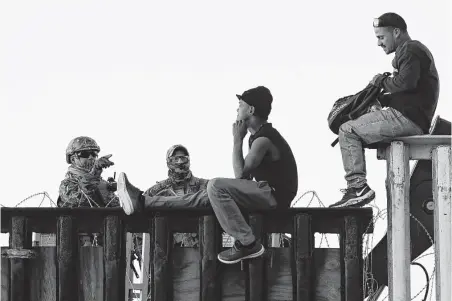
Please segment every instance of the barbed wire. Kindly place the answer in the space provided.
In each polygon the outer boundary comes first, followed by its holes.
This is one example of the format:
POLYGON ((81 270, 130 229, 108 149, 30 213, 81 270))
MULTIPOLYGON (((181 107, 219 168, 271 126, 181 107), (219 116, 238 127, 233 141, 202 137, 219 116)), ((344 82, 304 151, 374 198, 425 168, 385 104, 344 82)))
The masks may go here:
MULTIPOLYGON (((375 283, 377 288, 379 287, 378 281, 373 277, 372 270, 372 266, 369 273, 366 268, 369 260, 370 262, 372 258, 367 258, 363 266, 363 275, 364 279, 363 284, 364 285, 370 281, 372 284, 375 283), (367 275, 370 275, 368 279, 367 275)), ((429 280, 423 288, 409 300, 413 300, 429 287, 429 283, 432 283, 433 288, 435 270, 436 270, 435 262, 434 261, 433 269, 429 280)), ((387 214, 387 209, 380 210, 379 206, 373 205, 370 206, 377 208, 377 213, 374 219, 374 226, 378 219, 384 219, 387 214)), ((424 231, 431 243, 434 248, 434 243, 433 239, 428 231, 424 225, 415 216, 410 213, 410 217, 414 219, 421 227, 424 231)), ((420 259, 425 257, 434 255, 436 253, 432 252, 419 256, 412 262, 416 262, 420 259)), ((369 290, 369 296, 373 296, 371 295, 374 294, 373 285, 369 290)), ((433 294, 433 290, 430 290, 430 301, 433 294)), ((384 301, 387 299, 389 295, 387 295, 381 300, 384 301)), ((369 234, 372 238, 372 248, 373 246, 373 234, 369 234)), ((368 246, 365 247, 366 253, 369 250, 368 246)), ((365 293, 365 286, 363 290, 365 293)), ((371 252, 367 254, 368 256, 371 252)))
MULTIPOLYGON (((295 206, 303 197, 309 193, 312 193, 312 196, 306 207, 309 208, 315 196, 318 202, 321 207, 326 208, 326 207, 320 198, 318 194, 315 190, 307 190, 309 191, 305 191, 291 206, 291 207, 295 207, 295 206)), ((319 244, 319 248, 320 246, 321 248, 324 238, 328 249, 330 246, 328 240, 328 239, 325 233, 321 233, 321 238, 319 244)), ((338 240, 340 239, 340 235, 338 234, 337 233, 338 240)))
MULTIPOLYGON (((50 207, 53 207, 52 204, 56 207, 57 207, 57 205, 52 199, 49 194, 45 191, 41 192, 35 193, 27 197, 21 201, 17 203, 14 207, 17 207, 22 204, 36 196, 41 195, 43 195, 43 197, 38 207, 42 207, 41 206, 46 197, 49 199, 50 203, 50 207)), ((6 206, 1 205, 4 207, 6 206)))

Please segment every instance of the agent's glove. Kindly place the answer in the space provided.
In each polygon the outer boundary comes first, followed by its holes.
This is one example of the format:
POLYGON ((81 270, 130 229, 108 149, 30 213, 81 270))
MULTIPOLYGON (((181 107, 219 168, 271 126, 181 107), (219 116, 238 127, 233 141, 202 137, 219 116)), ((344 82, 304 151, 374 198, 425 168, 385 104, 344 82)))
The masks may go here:
POLYGON ((98 158, 94 164, 93 168, 91 173, 96 176, 100 176, 101 172, 102 174, 103 169, 110 167, 110 166, 114 165, 114 162, 110 161, 109 158, 111 158, 112 154, 108 155, 98 158))

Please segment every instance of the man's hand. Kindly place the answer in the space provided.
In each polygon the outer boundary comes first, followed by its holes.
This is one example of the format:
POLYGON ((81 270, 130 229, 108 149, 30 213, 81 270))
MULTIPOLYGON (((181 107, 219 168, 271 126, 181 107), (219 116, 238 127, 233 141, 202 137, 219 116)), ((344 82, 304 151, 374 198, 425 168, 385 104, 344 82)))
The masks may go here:
POLYGON ((233 136, 235 141, 243 141, 243 140, 247 133, 247 127, 244 120, 237 120, 233 125, 233 136))
POLYGON ((94 164, 93 169, 92 171, 94 175, 100 175, 102 172, 102 170, 111 166, 115 164, 113 162, 108 159, 112 157, 111 153, 110 155, 108 155, 98 158, 94 164))
POLYGON ((373 77, 374 78, 370 81, 370 85, 371 83, 372 85, 377 87, 381 87, 381 83, 384 77, 384 75, 382 74, 378 74, 373 77))

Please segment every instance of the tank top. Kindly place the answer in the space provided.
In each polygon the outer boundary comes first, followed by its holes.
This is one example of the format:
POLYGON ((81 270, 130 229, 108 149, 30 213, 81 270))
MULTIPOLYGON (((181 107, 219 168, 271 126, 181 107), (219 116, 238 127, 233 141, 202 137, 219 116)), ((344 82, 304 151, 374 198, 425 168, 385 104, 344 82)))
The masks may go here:
POLYGON ((298 177, 296 161, 289 145, 279 132, 274 128, 271 123, 264 123, 261 127, 255 134, 250 136, 249 141, 249 147, 250 149, 252 144, 258 137, 266 137, 273 143, 280 153, 280 159, 276 161, 272 161, 271 155, 267 153, 258 167, 251 171, 251 176, 257 181, 267 181, 269 185, 273 190, 273 194, 278 204, 278 207, 289 207, 291 202, 296 196, 298 188, 298 177))

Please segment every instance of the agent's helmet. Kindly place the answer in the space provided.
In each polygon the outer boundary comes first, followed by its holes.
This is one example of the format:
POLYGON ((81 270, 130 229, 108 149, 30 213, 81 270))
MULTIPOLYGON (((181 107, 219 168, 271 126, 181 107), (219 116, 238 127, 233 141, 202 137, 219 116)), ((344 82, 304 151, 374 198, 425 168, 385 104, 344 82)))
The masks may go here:
POLYGON ((67 147, 66 152, 66 160, 68 164, 72 164, 70 159, 71 157, 74 153, 86 150, 94 150, 98 152, 100 152, 100 148, 94 139, 85 136, 82 136, 72 139, 67 147))

